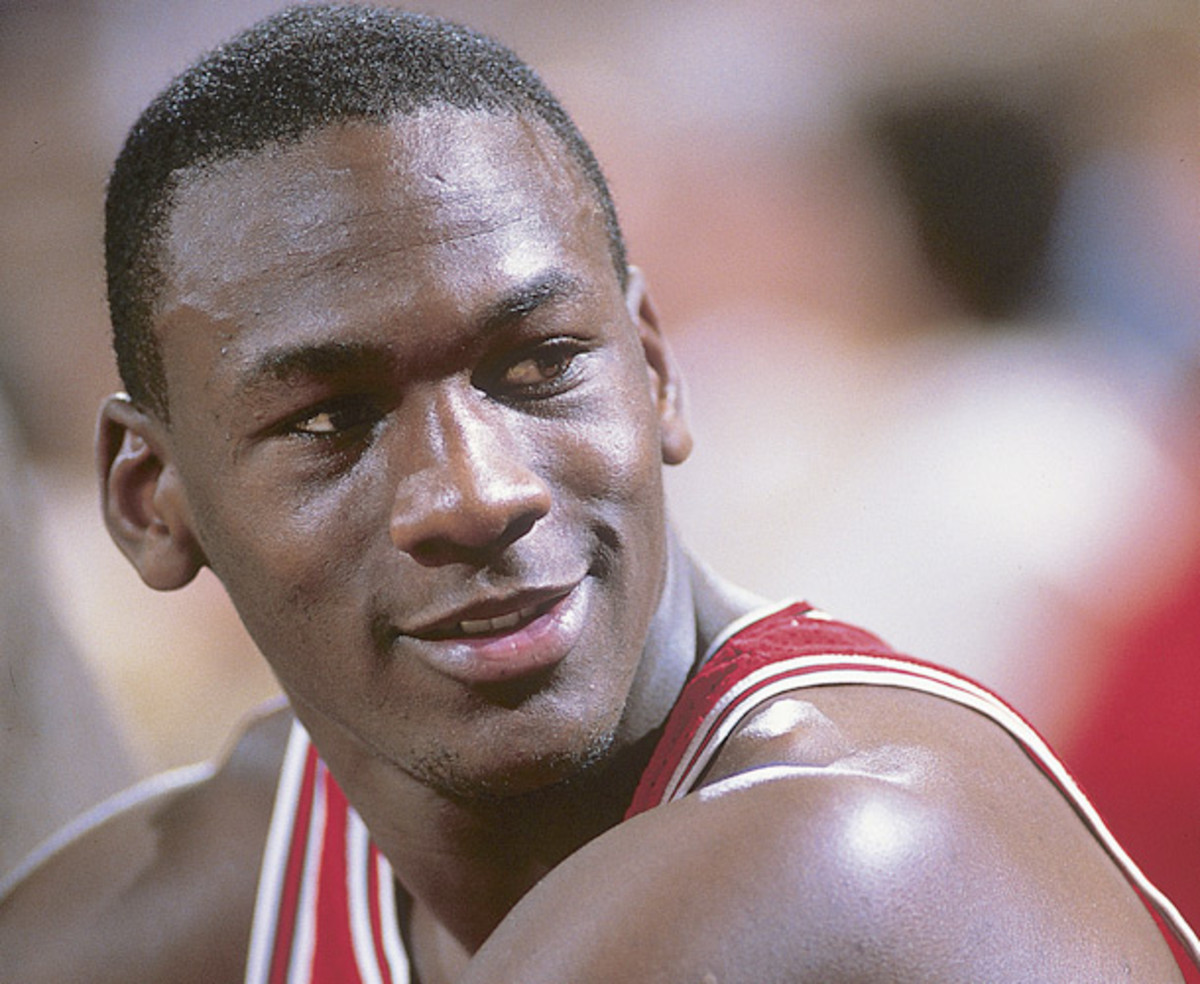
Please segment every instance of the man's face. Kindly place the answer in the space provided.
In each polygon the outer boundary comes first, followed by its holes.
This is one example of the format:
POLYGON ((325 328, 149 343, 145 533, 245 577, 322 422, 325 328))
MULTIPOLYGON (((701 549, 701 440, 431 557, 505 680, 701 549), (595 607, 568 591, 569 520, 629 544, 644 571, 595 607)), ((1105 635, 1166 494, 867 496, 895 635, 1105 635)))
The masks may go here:
POLYGON ((391 123, 342 125, 193 178, 178 191, 165 248, 167 280, 159 321, 173 420, 168 440, 199 544, 306 724, 435 786, 459 792, 521 790, 561 779, 604 751, 618 727, 660 590, 665 563, 660 411, 643 342, 653 331, 630 312, 616 277, 595 195, 561 146, 541 125, 523 119, 445 110, 391 123))

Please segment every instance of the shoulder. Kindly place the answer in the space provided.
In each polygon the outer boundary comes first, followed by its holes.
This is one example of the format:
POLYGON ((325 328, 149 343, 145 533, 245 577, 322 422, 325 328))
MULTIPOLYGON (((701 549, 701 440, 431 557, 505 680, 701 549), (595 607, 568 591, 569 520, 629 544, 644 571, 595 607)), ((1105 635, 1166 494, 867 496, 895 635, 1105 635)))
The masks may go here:
POLYGON ((861 685, 819 687, 782 695, 748 717, 731 737, 692 799, 726 803, 730 815, 752 817, 764 830, 752 854, 763 872, 788 869, 826 900, 826 910, 838 913, 827 942, 837 950, 853 939, 856 954, 870 954, 893 974, 904 967, 918 979, 955 979, 954 967, 970 968, 969 978, 995 980, 1177 980, 1177 970, 1159 929, 1133 886, 1040 760, 1004 726, 1003 707, 997 718, 955 699, 901 687, 861 685))
POLYGON ((1173 960, 1149 914, 1069 805, 1003 729, 972 710, 926 694, 879 686, 828 686, 779 697, 742 723, 699 787, 681 799, 634 817, 584 847, 531 892, 480 955, 477 980, 551 981, 567 965, 579 981, 685 979, 724 981, 862 979, 940 981, 1178 980, 1173 960), (554 947, 523 948, 521 934, 527 931, 556 940, 554 947), (490 977, 487 960, 503 971, 490 977))
POLYGON ((0 978, 32 982, 69 980, 110 981, 203 981, 211 984, 242 979, 259 866, 291 716, 284 708, 251 719, 228 755, 217 765, 182 770, 152 779, 115 798, 37 858, 31 869, 0 900, 0 978))

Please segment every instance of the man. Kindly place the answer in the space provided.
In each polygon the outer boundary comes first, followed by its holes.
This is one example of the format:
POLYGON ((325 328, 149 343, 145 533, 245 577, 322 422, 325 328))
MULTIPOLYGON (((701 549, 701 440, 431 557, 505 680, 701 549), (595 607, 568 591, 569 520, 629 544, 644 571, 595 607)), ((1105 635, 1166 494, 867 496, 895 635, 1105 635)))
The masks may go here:
POLYGON ((107 242, 116 351, 128 392, 105 403, 98 432, 102 494, 108 527, 150 587, 179 589, 206 565, 220 577, 289 698, 289 709, 252 724, 226 762, 201 779, 151 790, 42 862, 0 907, 0 977, 11 980, 561 982, 1180 980, 1175 962, 1114 846, 1035 763, 1037 740, 996 700, 952 676, 894 659, 881 642, 799 605, 746 619, 757 605, 689 558, 666 524, 660 471, 689 453, 676 371, 639 273, 628 268, 607 189, 587 147, 532 73, 494 43, 442 23, 364 8, 303 8, 269 20, 185 73, 135 125, 110 182, 107 242))

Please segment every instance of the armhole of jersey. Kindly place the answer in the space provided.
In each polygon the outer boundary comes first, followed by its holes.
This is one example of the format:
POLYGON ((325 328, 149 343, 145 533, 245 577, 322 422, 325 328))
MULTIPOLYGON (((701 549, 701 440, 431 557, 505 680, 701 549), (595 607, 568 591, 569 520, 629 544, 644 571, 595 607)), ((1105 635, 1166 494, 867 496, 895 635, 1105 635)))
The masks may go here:
POLYGON ((246 984, 267 984, 274 947, 282 889, 310 741, 299 721, 293 721, 278 785, 257 890, 245 978, 246 984))
POLYGON ((1007 731, 1063 795, 1150 908, 1164 921, 1192 959, 1200 965, 1200 940, 1176 907, 1147 877, 1124 850, 1068 771, 1035 729, 996 695, 967 679, 929 665, 900 658, 832 653, 781 660, 762 667, 739 681, 707 713, 661 796, 661 804, 676 800, 689 793, 728 738, 745 719, 767 701, 792 691, 821 686, 864 684, 914 690, 946 699, 979 712, 1007 731))

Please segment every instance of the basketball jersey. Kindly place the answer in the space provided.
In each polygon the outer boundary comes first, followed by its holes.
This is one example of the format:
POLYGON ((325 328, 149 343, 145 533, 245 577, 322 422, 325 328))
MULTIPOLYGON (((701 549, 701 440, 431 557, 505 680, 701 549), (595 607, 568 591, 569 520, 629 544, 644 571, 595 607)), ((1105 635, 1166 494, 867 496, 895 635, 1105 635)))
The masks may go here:
MULTIPOLYGON (((712 646, 708 658, 682 691, 626 814, 631 816, 687 795, 736 728, 766 702, 782 694, 817 686, 866 684, 913 690, 946 699, 981 713, 1008 731, 1068 801, 1143 899, 1171 943, 1188 982, 1200 981, 1200 943, 1174 907, 1145 877, 1117 843, 1060 762, 1028 724, 993 694, 954 673, 901 657, 870 633, 831 619, 806 604, 791 604, 766 614, 758 613, 732 624, 712 646)), ((260 878, 246 977, 247 984, 410 984, 410 972, 397 917, 396 890, 391 868, 370 840, 365 826, 338 787, 298 722, 293 728, 282 771, 260 878)))

